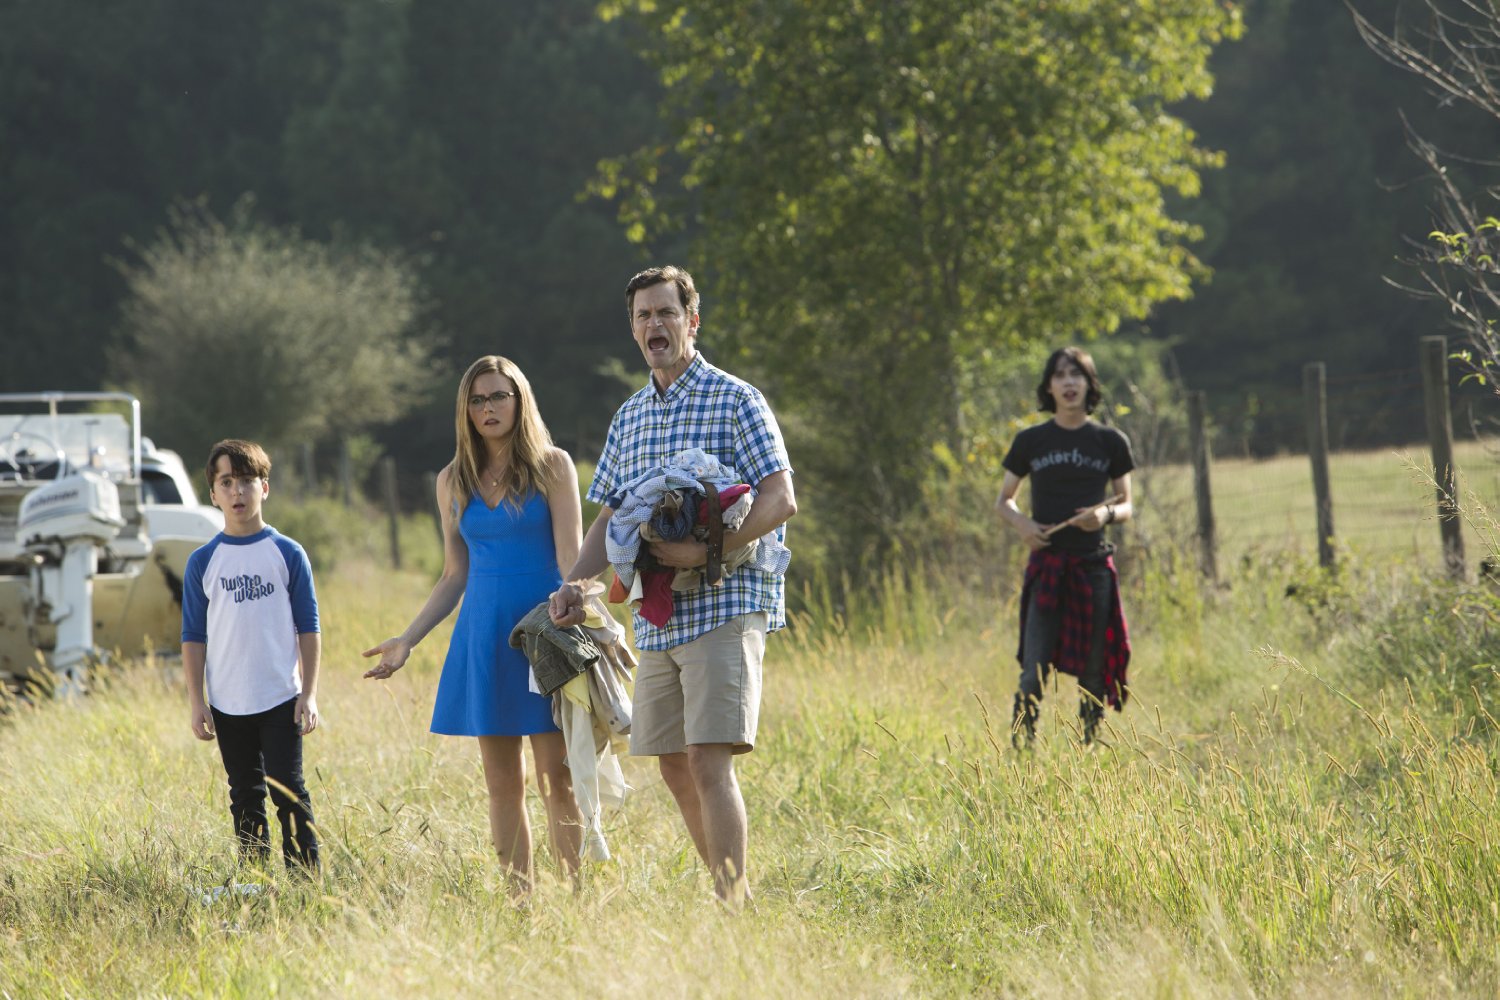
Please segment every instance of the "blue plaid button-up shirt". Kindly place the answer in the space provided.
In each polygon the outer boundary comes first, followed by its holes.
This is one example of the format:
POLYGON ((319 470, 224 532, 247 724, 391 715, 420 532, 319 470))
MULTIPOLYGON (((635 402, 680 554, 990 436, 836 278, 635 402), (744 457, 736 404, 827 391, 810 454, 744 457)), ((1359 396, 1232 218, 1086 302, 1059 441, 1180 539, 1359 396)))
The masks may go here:
MULTIPOLYGON (((627 400, 613 418, 587 497, 597 503, 685 449, 700 448, 734 470, 753 487, 770 475, 792 470, 780 429, 762 394, 755 387, 710 365, 700 352, 663 395, 657 391, 654 380, 627 400)), ((745 567, 726 577, 721 586, 676 593, 672 618, 660 629, 634 613, 633 618, 637 647, 643 650, 664 650, 686 643, 739 615, 765 610, 771 632, 785 626, 784 578, 745 567)), ((785 525, 776 528, 775 536, 785 543, 785 525)))

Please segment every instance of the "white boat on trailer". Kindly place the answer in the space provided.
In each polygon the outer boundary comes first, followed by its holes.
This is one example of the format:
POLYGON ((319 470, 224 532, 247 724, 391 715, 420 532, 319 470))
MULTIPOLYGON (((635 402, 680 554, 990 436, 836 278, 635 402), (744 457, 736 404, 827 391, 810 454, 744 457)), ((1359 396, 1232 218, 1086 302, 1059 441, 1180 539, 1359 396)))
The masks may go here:
POLYGON ((188 555, 223 528, 221 512, 198 502, 192 480, 177 454, 157 448, 141 434, 141 403, 130 394, 105 392, 0 393, 0 680, 15 690, 36 683, 63 695, 83 689, 92 663, 153 652, 175 654, 179 648, 182 581, 188 555))

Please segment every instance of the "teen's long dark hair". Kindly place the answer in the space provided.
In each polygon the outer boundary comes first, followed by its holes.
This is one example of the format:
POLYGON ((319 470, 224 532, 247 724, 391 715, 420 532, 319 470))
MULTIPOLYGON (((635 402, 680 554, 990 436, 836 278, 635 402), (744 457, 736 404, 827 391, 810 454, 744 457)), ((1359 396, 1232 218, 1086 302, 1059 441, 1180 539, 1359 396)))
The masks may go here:
POLYGON ((1045 365, 1037 391, 1038 408, 1042 411, 1055 413, 1057 408, 1050 389, 1050 383, 1064 359, 1070 361, 1085 375, 1088 387, 1085 400, 1085 411, 1091 415, 1102 398, 1102 389, 1092 357, 1088 352, 1073 346, 1067 346, 1056 350, 1050 355, 1045 365))

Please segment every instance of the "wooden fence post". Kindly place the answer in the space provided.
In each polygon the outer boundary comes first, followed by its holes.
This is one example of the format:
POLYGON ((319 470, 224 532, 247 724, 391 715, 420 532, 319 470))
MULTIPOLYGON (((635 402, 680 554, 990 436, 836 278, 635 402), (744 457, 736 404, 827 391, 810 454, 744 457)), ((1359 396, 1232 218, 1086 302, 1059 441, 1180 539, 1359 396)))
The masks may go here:
POLYGON ((1217 582, 1215 525, 1210 484, 1209 447, 1205 428, 1206 394, 1202 391, 1190 391, 1187 396, 1190 446, 1193 468, 1197 518, 1197 528, 1200 550, 1200 570, 1212 581, 1217 582))
POLYGON ((433 503, 434 521, 439 544, 441 550, 444 542, 441 512, 437 507, 436 495, 437 473, 430 471, 423 474, 424 491, 428 502, 433 503))
POLYGON ((397 570, 401 569, 401 559, 399 529, 399 500, 397 487, 396 464, 393 457, 385 456, 381 462, 384 496, 388 514, 392 566, 397 570))
POLYGON ((1322 567, 1331 568, 1335 563, 1333 511, 1329 472, 1326 401, 1326 368, 1323 362, 1312 362, 1304 366, 1303 377, 1308 443, 1316 501, 1319 562, 1322 567))
POLYGON ((1448 574, 1455 579, 1463 579, 1466 574, 1464 546, 1461 530, 1457 474, 1454 465, 1446 338, 1442 336, 1429 336, 1421 338, 1421 363, 1427 426, 1436 485, 1436 496, 1443 557, 1448 574))

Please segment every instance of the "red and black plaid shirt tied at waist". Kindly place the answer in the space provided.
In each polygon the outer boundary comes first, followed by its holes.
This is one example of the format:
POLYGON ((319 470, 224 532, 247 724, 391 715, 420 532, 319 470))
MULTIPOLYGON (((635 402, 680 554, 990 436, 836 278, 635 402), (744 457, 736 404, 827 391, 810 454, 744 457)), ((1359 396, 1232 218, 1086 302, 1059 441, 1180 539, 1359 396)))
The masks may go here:
MULTIPOLYGON (((1051 662, 1055 669, 1073 676, 1082 676, 1086 669, 1092 634, 1092 586, 1086 569, 1099 556, 1081 556, 1046 549, 1033 552, 1027 566, 1021 598, 1021 642, 1023 647, 1027 616, 1033 591, 1040 611, 1051 612, 1061 606, 1061 622, 1051 662)), ((1112 589, 1108 624, 1105 631, 1104 678, 1107 704, 1120 711, 1128 697, 1127 672, 1131 647, 1119 592, 1118 576, 1112 557, 1105 555, 1103 559, 1111 573, 1112 589)), ((1025 648, 1018 648, 1018 661, 1022 658, 1025 648)))

